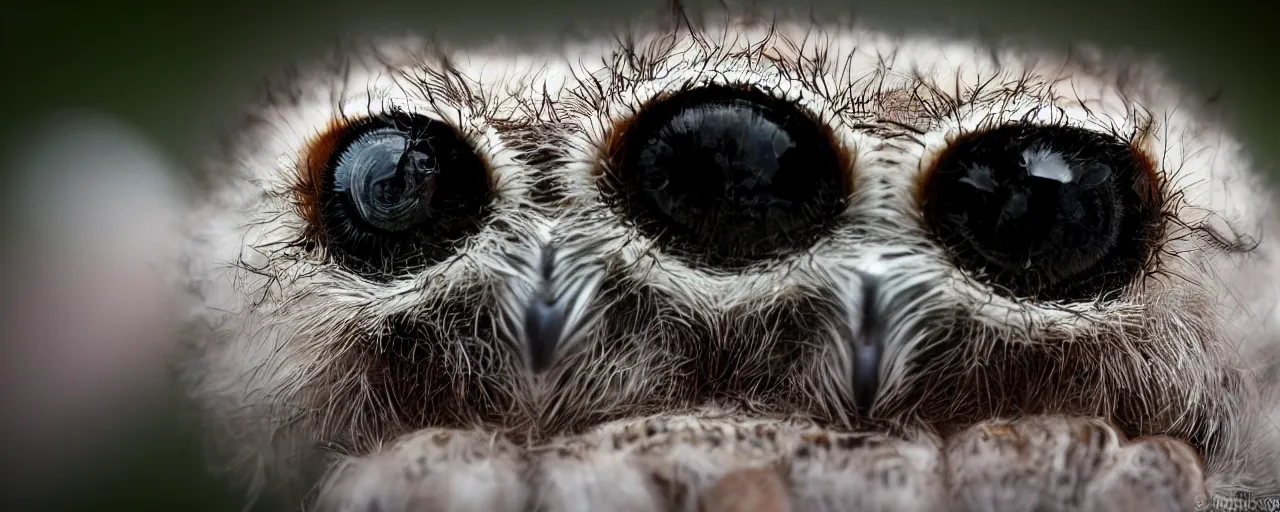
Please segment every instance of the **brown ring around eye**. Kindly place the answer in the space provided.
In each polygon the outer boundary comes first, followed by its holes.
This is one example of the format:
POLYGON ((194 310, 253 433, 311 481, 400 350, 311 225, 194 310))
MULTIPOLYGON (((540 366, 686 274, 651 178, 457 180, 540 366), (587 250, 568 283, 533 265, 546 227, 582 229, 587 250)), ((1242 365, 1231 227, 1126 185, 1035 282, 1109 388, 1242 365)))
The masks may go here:
POLYGON ((323 222, 321 218, 320 205, 325 177, 334 155, 348 130, 359 122, 342 118, 336 118, 329 121, 326 127, 305 144, 298 156, 297 178, 293 183, 293 196, 298 213, 305 221, 303 237, 309 241, 318 243, 323 241, 323 222))
POLYGON ((1067 126, 1011 123, 962 134, 949 143, 918 181, 917 196, 924 223, 944 245, 956 264, 1010 295, 1057 301, 1089 301, 1120 291, 1144 272, 1160 238, 1163 215, 1162 183, 1149 158, 1132 143, 1108 133, 1067 126))
POLYGON ((465 239, 478 232, 486 217, 493 193, 489 165, 455 129, 444 122, 401 112, 394 113, 355 121, 335 121, 310 144, 300 159, 300 178, 294 188, 299 212, 308 223, 304 236, 313 243, 325 245, 330 256, 349 269, 368 276, 389 276, 432 264, 451 256, 465 239))

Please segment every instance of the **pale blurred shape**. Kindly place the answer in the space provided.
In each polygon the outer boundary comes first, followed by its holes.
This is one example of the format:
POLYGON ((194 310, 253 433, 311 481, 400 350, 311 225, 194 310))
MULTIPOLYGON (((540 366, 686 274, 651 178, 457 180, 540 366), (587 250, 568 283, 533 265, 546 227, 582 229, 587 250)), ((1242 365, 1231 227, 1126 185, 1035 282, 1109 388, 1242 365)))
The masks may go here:
POLYGON ((13 483, 56 483, 59 476, 79 466, 130 423, 165 386, 165 360, 172 346, 169 271, 174 267, 180 201, 173 167, 149 141, 121 121, 94 112, 63 112, 27 129, 28 136, 9 151, 11 172, 0 177, 0 236, 0 341, 0 433, 3 437, 6 477, 13 483))

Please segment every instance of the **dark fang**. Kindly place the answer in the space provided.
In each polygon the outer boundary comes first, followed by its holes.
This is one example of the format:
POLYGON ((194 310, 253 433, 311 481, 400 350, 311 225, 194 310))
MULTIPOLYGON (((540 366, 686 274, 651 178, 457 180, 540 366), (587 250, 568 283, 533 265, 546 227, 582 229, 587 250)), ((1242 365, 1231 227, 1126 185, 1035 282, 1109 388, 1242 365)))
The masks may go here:
POLYGON ((858 324, 858 331, 854 333, 850 342, 853 355, 852 376, 852 386, 855 402, 860 411, 865 414, 869 411, 877 395, 879 386, 879 366, 882 355, 885 335, 885 325, 880 311, 878 299, 880 284, 876 278, 863 274, 863 297, 861 311, 861 320, 858 324))
POLYGON ((532 369, 536 372, 541 372, 551 365, 557 347, 557 343, 561 336, 565 325, 565 310, 553 302, 551 297, 536 296, 528 306, 525 313, 525 328, 532 369))
POLYGON ((529 252, 507 254, 505 272, 511 281, 499 304, 501 320, 497 325, 503 339, 510 342, 516 350, 522 351, 529 370, 535 373, 546 371, 575 347, 590 330, 598 318, 599 310, 592 306, 604 275, 602 263, 594 256, 598 244, 583 240, 575 240, 562 245, 547 242, 529 252))
POLYGON ((525 337, 527 341, 532 369, 536 372, 544 371, 553 362, 556 349, 565 327, 567 313, 562 303, 557 302, 552 286, 552 277, 555 267, 556 250, 552 247, 546 247, 542 252, 538 262, 539 288, 531 298, 525 312, 525 337))

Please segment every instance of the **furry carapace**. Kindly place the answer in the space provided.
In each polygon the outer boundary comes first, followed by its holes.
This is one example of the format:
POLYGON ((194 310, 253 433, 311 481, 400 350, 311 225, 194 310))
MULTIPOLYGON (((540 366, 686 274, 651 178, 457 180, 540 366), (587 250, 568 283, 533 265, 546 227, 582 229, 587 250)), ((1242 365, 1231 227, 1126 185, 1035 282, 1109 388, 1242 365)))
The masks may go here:
POLYGON ((1274 507, 1280 496, 1280 225, 1273 189, 1219 114, 1147 61, 1080 46, 1065 52, 956 38, 888 34, 853 22, 725 10, 681 12, 616 30, 540 44, 464 47, 408 35, 345 44, 272 84, 207 168, 206 189, 191 214, 184 272, 192 298, 184 377, 221 449, 218 461, 252 491, 296 490, 300 504, 336 510, 1131 510, 1274 507), (989 232, 1040 221, 1011 239, 989 232))

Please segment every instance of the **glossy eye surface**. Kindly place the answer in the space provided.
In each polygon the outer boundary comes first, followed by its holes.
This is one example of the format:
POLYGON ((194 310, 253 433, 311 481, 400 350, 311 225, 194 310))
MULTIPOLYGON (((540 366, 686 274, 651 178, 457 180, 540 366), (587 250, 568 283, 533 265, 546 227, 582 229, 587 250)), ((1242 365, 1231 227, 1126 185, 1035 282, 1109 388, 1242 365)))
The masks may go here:
POLYGON ((359 123, 344 128, 329 157, 320 196, 320 216, 325 237, 337 257, 350 268, 367 273, 391 273, 438 261, 452 254, 459 242, 477 230, 489 200, 490 191, 486 165, 448 124, 418 116, 396 114, 359 123))
POLYGON ((1014 124, 965 135, 951 144, 942 154, 922 188, 924 218, 963 266, 1016 295, 1053 300, 1089 300, 1130 283, 1141 271, 1153 247, 1160 218, 1159 200, 1149 162, 1137 149, 1110 135, 1079 128, 1014 124))
POLYGON ((697 262, 725 268, 746 265, 763 258, 807 247, 826 231, 844 206, 849 190, 846 168, 828 130, 790 102, 755 90, 724 87, 709 87, 685 91, 649 104, 631 121, 613 147, 603 186, 606 193, 643 234, 656 238, 667 251, 697 262))

